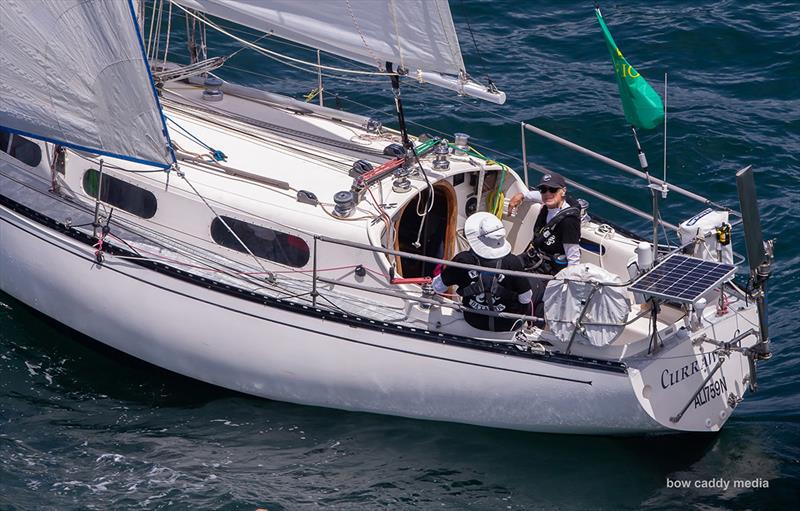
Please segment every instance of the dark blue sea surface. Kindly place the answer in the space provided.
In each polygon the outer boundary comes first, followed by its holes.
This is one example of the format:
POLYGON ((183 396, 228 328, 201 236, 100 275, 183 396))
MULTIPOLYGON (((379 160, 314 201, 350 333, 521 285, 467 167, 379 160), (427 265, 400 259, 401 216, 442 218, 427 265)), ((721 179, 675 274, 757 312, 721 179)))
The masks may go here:
MULTIPOLYGON (((631 64, 662 94, 664 73, 668 73, 668 180, 736 208, 735 172, 748 164, 755 167, 765 238, 777 238, 774 274, 768 285, 773 359, 759 364, 760 392, 748 395, 719 435, 618 438, 532 434, 304 407, 248 397, 179 377, 106 350, 51 322, 4 294, 0 299, 0 509, 350 509, 762 509, 791 509, 800 496, 800 366, 796 353, 800 299, 796 287, 800 281, 800 8, 799 2, 612 1, 601 6, 610 29, 631 64), (689 489, 669 488, 678 480, 689 481, 689 489), (736 481, 748 481, 757 488, 733 488, 736 481)), ((526 121, 636 167, 632 138, 623 117, 608 53, 590 3, 497 1, 450 1, 468 70, 481 81, 488 76, 509 96, 505 106, 482 103, 406 80, 403 89, 406 113, 414 132, 466 132, 491 155, 520 170, 520 120, 526 121)), ((643 182, 529 135, 529 158, 646 211, 650 198, 643 182)), ((219 73, 228 79, 301 98, 316 86, 316 74, 288 67, 246 50, 233 57, 219 73)), ((392 95, 387 81, 370 77, 349 80, 325 78, 326 103, 377 117, 394 126, 392 95)), ((676 224, 704 208, 672 192, 663 205, 665 219, 676 224)), ((641 133, 654 175, 662 176, 662 130, 641 133)), ((650 227, 592 199, 591 211, 646 234, 650 227)), ((224 36, 209 35, 210 55, 230 54, 240 46, 224 36)), ((258 44, 311 60, 316 55, 268 38, 258 44)), ((183 18, 175 17, 171 53, 182 59, 183 18)), ((743 252, 741 231, 734 232, 737 251, 743 252)), ((324 55, 322 62, 338 66, 343 61, 324 55)), ((239 31, 242 36, 253 40, 252 30, 239 31)))

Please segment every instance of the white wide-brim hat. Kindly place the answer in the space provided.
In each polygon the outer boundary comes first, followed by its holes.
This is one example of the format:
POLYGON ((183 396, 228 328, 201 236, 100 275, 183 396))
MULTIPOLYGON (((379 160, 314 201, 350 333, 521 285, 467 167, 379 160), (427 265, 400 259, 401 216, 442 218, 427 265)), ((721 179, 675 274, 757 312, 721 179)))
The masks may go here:
POLYGON ((480 212, 472 215, 466 220, 464 228, 465 237, 473 251, 479 256, 485 259, 495 259, 503 257, 511 252, 511 244, 505 239, 506 235, 505 229, 501 221, 497 217, 490 213, 486 212, 480 212))

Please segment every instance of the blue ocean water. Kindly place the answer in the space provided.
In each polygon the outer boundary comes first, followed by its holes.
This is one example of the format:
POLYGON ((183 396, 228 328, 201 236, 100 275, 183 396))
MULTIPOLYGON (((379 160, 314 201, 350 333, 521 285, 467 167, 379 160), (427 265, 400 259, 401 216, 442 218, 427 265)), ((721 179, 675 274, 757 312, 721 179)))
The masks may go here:
MULTIPOLYGON (((601 5, 607 22, 625 56, 660 93, 668 72, 668 180, 727 205, 736 206, 735 172, 749 163, 755 166, 765 238, 777 238, 775 271, 768 288, 773 358, 759 365, 760 392, 748 396, 720 434, 626 439, 533 434, 319 409, 251 398, 182 378, 101 348, 77 334, 48 321, 5 294, 0 301, 0 509, 381 509, 729 509, 780 509, 793 507, 800 495, 800 380, 794 346, 799 305, 800 235, 796 218, 800 204, 800 4, 793 2, 618 1, 601 5), (691 488, 673 488, 676 481, 688 481, 691 488)), ((406 81, 403 92, 407 117, 416 133, 465 131, 491 155, 519 170, 521 153, 519 121, 524 120, 635 167, 633 142, 624 122, 606 48, 589 2, 452 1, 451 5, 468 70, 480 80, 488 76, 510 96, 505 106, 492 106, 406 81)), ((529 158, 646 211, 650 204, 644 183, 531 136, 528 140, 529 158)), ((316 86, 316 74, 291 68, 246 51, 236 54, 219 73, 226 78, 300 98, 316 86)), ((371 78, 352 80, 326 77, 326 103, 373 116, 393 126, 393 104, 388 82, 371 78)), ((672 193, 663 205, 665 219, 675 224, 704 208, 672 193)), ((662 131, 656 130, 641 136, 655 174, 661 176, 662 131)), ((622 217, 613 209, 592 200, 592 210, 646 234, 649 225, 622 217)), ((230 54, 240 46, 223 36, 209 35, 210 55, 230 54)), ((268 38, 259 44, 309 59, 314 55, 268 38)), ((175 35, 180 40, 182 21, 176 17, 175 35)), ((736 232, 736 248, 742 253, 741 232, 736 232)), ((342 64, 327 55, 323 63, 342 64)), ((183 46, 173 42, 177 59, 183 46)))

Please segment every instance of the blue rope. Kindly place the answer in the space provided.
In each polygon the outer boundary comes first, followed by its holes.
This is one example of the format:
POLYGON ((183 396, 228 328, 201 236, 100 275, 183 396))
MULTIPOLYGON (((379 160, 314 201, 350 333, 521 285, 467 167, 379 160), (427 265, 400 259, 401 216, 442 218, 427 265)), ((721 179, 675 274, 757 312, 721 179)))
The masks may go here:
POLYGON ((180 125, 175 121, 169 117, 165 116, 167 120, 177 127, 185 134, 193 140, 211 152, 213 157, 215 161, 226 161, 227 159, 226 155, 220 150, 215 149, 208 145, 203 142, 180 125))

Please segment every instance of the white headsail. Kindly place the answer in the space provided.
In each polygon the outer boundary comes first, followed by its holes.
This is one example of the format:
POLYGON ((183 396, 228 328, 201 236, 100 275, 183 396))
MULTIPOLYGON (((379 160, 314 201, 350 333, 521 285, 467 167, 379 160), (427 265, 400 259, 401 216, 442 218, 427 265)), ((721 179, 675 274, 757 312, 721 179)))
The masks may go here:
POLYGON ((169 141, 130 2, 126 0, 3 0, 0 12, 0 128, 75 148, 167 168, 174 161, 168 148, 169 141))
POLYGON ((408 71, 411 77, 501 104, 505 99, 505 93, 488 91, 486 87, 467 79, 460 47, 447 0, 335 0, 313 1, 287 0, 172 0, 177 4, 315 48, 381 69, 389 62, 408 71))

